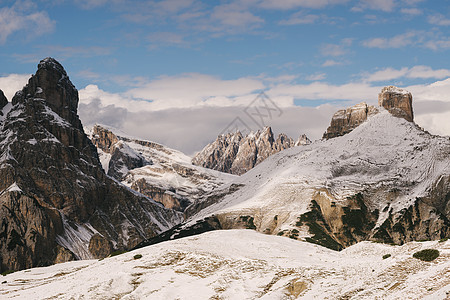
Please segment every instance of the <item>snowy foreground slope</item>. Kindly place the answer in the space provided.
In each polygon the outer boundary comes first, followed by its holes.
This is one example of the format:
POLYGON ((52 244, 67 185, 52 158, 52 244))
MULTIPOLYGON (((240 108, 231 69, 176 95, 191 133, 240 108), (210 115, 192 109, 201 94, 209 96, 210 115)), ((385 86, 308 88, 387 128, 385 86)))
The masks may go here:
POLYGON ((266 235, 250 230, 227 230, 210 232, 192 237, 166 242, 136 250, 117 256, 100 260, 75 261, 42 268, 36 268, 13 273, 1 278, 3 282, 0 286, 0 298, 19 299, 247 299, 392 299, 448 299, 450 295, 450 241, 411 242, 401 246, 393 246, 369 242, 361 242, 340 252, 333 251, 320 246, 281 237, 266 235), (438 249, 441 254, 434 262, 424 262, 412 257, 413 253, 424 248, 438 249), (392 254, 387 260, 381 257, 386 254, 392 254), (134 259, 135 254, 141 254, 142 258, 134 259))

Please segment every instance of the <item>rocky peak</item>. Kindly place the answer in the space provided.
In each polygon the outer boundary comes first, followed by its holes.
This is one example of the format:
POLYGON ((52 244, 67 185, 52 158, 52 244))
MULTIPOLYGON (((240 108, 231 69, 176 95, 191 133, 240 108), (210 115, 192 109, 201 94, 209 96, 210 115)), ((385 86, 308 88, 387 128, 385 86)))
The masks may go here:
POLYGON ((355 128, 365 121, 369 116, 377 113, 378 109, 373 106, 370 106, 363 102, 346 109, 339 110, 333 115, 330 126, 327 129, 323 136, 324 139, 328 139, 344 135, 350 132, 355 128))
POLYGON ((45 99, 46 105, 61 117, 72 125, 78 128, 82 124, 78 121, 77 110, 79 100, 78 96, 78 92, 70 80, 61 64, 52 58, 46 58, 39 63, 37 72, 29 80, 27 85, 13 97, 12 101, 13 105, 24 102, 30 99, 45 99))
POLYGON ((413 113, 412 102, 412 94, 406 90, 398 88, 394 86, 388 86, 383 88, 381 92, 378 96, 378 103, 380 107, 384 107, 386 109, 392 114, 397 117, 402 117, 408 121, 413 122, 414 117, 413 113))
POLYGON ((295 142, 295 146, 308 145, 312 143, 310 139, 304 134, 303 134, 301 135, 300 135, 296 143, 295 142))
POLYGON ((102 256, 111 250, 99 251, 109 245, 113 245, 115 249, 130 249, 142 240, 168 228, 180 220, 180 214, 164 209, 151 200, 120 185, 104 174, 96 149, 84 132, 81 122, 77 116, 78 92, 72 84, 62 66, 53 59, 44 59, 39 65, 36 74, 31 77, 27 85, 14 96, 11 110, 0 122, 0 204, 0 272, 40 266, 75 258, 84 259, 102 256), (97 233, 102 237, 90 239, 97 233))
MULTIPOLYGON (((244 137, 238 132, 219 136, 214 142, 208 145, 192 159, 193 164, 228 173, 240 175, 248 171, 271 155, 282 150, 295 146, 296 144, 293 139, 284 134, 279 134, 276 140, 271 127, 267 126, 260 130, 251 133, 244 137)), ((302 143, 297 144, 302 146, 302 143)))

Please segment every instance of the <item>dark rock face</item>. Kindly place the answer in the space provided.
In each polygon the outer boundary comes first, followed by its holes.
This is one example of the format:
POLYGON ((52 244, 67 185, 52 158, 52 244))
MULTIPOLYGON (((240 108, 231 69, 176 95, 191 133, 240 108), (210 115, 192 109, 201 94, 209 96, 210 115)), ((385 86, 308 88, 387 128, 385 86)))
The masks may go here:
POLYGON ((142 240, 170 227, 180 221, 180 216, 172 211, 166 210, 148 198, 134 194, 105 175, 100 164, 96 148, 84 133, 82 125, 77 115, 78 93, 60 64, 53 59, 47 58, 39 64, 37 73, 31 77, 27 85, 14 96, 12 108, 0 126, 0 179, 0 203, 0 271, 20 269, 51 264, 69 259, 95 257, 87 248, 91 238, 96 232, 106 240, 115 243, 116 248, 131 248, 142 240), (163 227, 155 224, 152 218, 156 219, 163 227))
POLYGON ((332 118, 330 126, 327 129, 323 136, 323 139, 328 139, 344 135, 350 132, 357 127, 362 123, 366 121, 368 117, 378 112, 378 109, 363 102, 349 108, 340 110, 335 113, 332 118))
POLYGON ((8 101, 2 90, 0 90, 0 115, 4 115, 3 114, 1 111, 6 105, 8 102, 8 101))
POLYGON ((413 122, 414 117, 412 105, 412 94, 406 90, 400 89, 394 86, 389 86, 383 88, 381 92, 378 96, 378 102, 379 106, 384 108, 391 112, 394 116, 403 118, 408 121, 413 122))
POLYGON ((295 146, 309 144, 310 140, 304 135, 300 136, 299 140, 295 142, 285 134, 281 134, 275 139, 274 135, 270 126, 244 137, 238 132, 219 136, 215 141, 207 146, 193 158, 192 163, 204 167, 228 173, 240 175, 248 171, 271 155, 285 149, 295 146))

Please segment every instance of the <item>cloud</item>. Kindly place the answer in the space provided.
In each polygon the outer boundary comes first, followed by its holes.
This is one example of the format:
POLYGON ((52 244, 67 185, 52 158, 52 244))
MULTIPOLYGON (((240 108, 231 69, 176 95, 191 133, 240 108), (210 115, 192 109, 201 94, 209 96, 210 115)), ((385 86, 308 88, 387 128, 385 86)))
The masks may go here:
POLYGON ((344 62, 333 60, 327 60, 321 65, 324 67, 328 67, 342 65, 344 64, 344 62))
POLYGON ((306 77, 307 80, 314 81, 318 81, 322 80, 326 78, 326 74, 324 73, 319 73, 317 74, 313 74, 306 77))
POLYGON ((446 18, 444 15, 440 14, 436 14, 428 17, 428 21, 430 24, 442 26, 450 26, 450 19, 446 18))
POLYGON ((387 12, 391 12, 394 10, 395 6, 395 1, 393 0, 360 0, 358 4, 352 8, 352 11, 356 11, 360 12, 368 9, 375 10, 379 10, 387 12))
POLYGON ((421 15, 423 13, 422 10, 421 10, 417 8, 403 8, 399 11, 402 13, 407 15, 414 16, 421 15))
POLYGON ((247 96, 259 90, 264 89, 264 85, 260 80, 249 78, 241 78, 233 80, 223 80, 213 76, 194 73, 190 74, 185 74, 178 76, 164 76, 133 89, 130 90, 126 93, 131 97, 153 102, 149 105, 154 109, 164 109, 176 107, 186 107, 210 105, 234 105, 243 99, 234 97, 241 96, 247 96))
POLYGON ((403 34, 397 35, 391 38, 374 38, 367 40, 363 42, 363 46, 370 48, 378 48, 382 49, 393 48, 399 48, 407 46, 416 43, 418 39, 419 33, 417 32, 408 32, 403 34))
POLYGON ((332 56, 336 57, 338 56, 342 56, 348 53, 349 51, 348 47, 350 47, 352 43, 352 39, 347 38, 342 40, 340 44, 326 44, 322 46, 320 50, 322 55, 327 56, 332 56))
POLYGON ((55 26, 55 22, 51 20, 46 12, 42 11, 28 11, 29 8, 33 8, 33 5, 21 7, 20 6, 23 2, 19 1, 12 7, 4 7, 0 9, 0 44, 4 44, 9 37, 14 34, 20 32, 28 38, 33 38, 53 31, 55 26))
POLYGON ((318 15, 308 14, 304 14, 303 12, 299 12, 292 15, 287 19, 279 22, 280 25, 295 25, 308 24, 312 24, 316 22, 320 18, 318 15))
POLYGON ((429 78, 440 79, 450 77, 450 69, 440 69, 434 70, 428 66, 415 66, 410 68, 405 67, 400 69, 388 68, 381 70, 371 74, 367 74, 365 80, 370 82, 385 81, 404 77, 414 79, 431 79, 429 78))
POLYGON ((31 75, 23 74, 11 74, 9 75, 4 77, 0 77, 0 88, 4 93, 6 97, 9 101, 11 101, 16 92, 22 89, 27 83, 31 75))
MULTIPOLYGON (((131 135, 158 142, 191 154, 213 140, 237 117, 248 125, 251 130, 258 130, 260 126, 245 113, 246 107, 252 106, 260 90, 264 90, 266 94, 281 110, 282 114, 266 120, 265 124, 272 126, 275 132, 283 132, 295 138, 303 132, 313 139, 319 139, 329 124, 331 117, 336 110, 364 101, 373 105, 377 105, 377 97, 383 86, 372 83, 385 78, 396 78, 400 76, 412 78, 438 78, 446 75, 449 71, 445 69, 434 69, 424 66, 397 69, 389 68, 378 71, 370 81, 350 82, 338 85, 315 81, 305 84, 296 83, 294 76, 283 76, 276 78, 268 78, 263 75, 253 78, 222 79, 204 74, 184 74, 180 76, 167 76, 141 83, 138 87, 120 94, 106 92, 92 84, 79 91, 80 98, 79 114, 85 126, 100 123, 115 127, 131 135), (293 104, 302 100, 310 102, 317 107, 303 107, 293 104)), ((414 112, 418 124, 434 134, 450 135, 450 129, 446 120, 450 119, 450 78, 429 84, 401 86, 414 94, 414 112)), ((318 81, 325 76, 322 74, 315 74, 309 78, 318 81)))
POLYGON ((308 8, 322 8, 334 5, 344 4, 350 1, 348 0, 262 0, 259 4, 260 7, 268 9, 288 10, 297 8, 301 7, 308 8))

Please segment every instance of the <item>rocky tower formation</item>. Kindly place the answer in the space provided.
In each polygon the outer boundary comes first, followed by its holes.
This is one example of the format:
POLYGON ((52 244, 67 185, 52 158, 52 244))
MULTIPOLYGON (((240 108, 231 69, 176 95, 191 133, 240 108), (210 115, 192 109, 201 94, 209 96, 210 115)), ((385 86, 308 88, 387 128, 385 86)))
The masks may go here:
POLYGON ((218 137, 213 143, 209 144, 192 159, 193 164, 220 171, 228 173, 240 175, 248 171, 271 155, 282 150, 295 146, 308 144, 311 141, 304 135, 300 136, 299 140, 296 142, 284 134, 280 134, 275 140, 271 127, 266 127, 256 132, 243 137, 240 132, 226 134, 218 137))
POLYGON ((345 109, 339 110, 333 115, 330 126, 327 129, 323 136, 324 139, 328 139, 344 135, 350 132, 359 125, 363 122, 367 120, 368 116, 372 115, 377 113, 379 111, 374 106, 370 106, 363 102, 349 108, 345 109))
POLYGON ((383 107, 389 111, 395 116, 404 118, 408 121, 413 122, 414 117, 413 113, 412 102, 412 94, 405 90, 398 88, 394 86, 388 86, 383 88, 381 92, 378 96, 378 103, 380 107, 383 107))
POLYGON ((148 198, 131 192, 105 175, 100 164, 96 148, 84 133, 82 125, 77 115, 78 93, 61 65, 55 59, 47 58, 38 64, 38 70, 25 87, 14 96, 11 109, 0 124, 0 203, 0 271, 15 270, 70 260, 75 258, 82 259, 105 256, 114 249, 124 249, 131 248, 142 240, 169 228, 180 221, 180 215, 164 208, 148 198))

